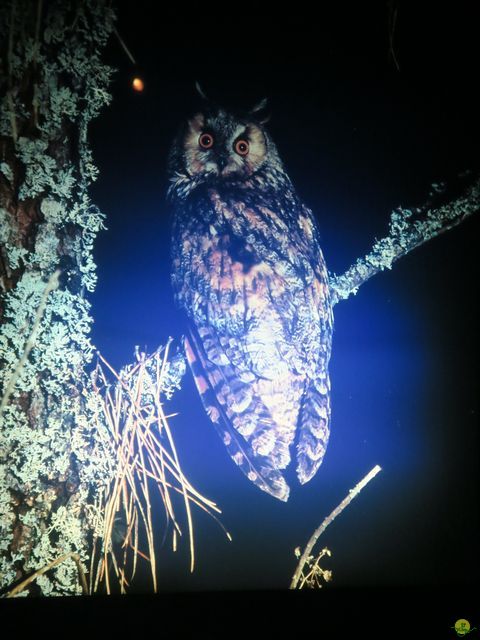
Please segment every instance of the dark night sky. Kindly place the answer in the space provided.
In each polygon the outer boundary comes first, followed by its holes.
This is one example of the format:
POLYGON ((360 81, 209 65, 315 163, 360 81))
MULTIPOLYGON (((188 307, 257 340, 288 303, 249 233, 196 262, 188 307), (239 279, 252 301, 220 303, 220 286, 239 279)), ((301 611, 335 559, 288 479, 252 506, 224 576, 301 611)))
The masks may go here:
MULTIPOLYGON (((136 343, 151 350, 180 332, 169 284, 169 221, 165 200, 165 163, 170 142, 179 123, 197 104, 193 84, 197 78, 210 96, 223 104, 247 107, 267 95, 272 115, 269 127, 296 188, 318 218, 328 269, 339 273, 368 251, 374 239, 384 236, 392 208, 422 204, 433 181, 452 181, 459 172, 479 168, 478 73, 473 17, 451 2, 420 14, 416 3, 400 3, 395 40, 400 73, 388 57, 387 3, 371 3, 369 9, 351 9, 343 2, 337 11, 313 13, 313 9, 260 16, 252 7, 232 5, 230 12, 181 7, 160 17, 152 9, 156 2, 119 3, 118 30, 137 59, 147 87, 142 95, 129 89, 133 68, 116 40, 109 42, 106 59, 118 69, 112 88, 113 101, 91 128, 91 139, 100 175, 91 195, 108 219, 95 247, 99 284, 93 297, 93 342, 116 367, 131 361, 136 343)), ((159 549, 160 589, 171 591, 207 589, 281 589, 287 587, 295 566, 294 547, 304 545, 312 531, 356 483, 377 463, 385 469, 326 532, 323 542, 334 554, 324 565, 333 570, 334 580, 327 589, 374 586, 463 589, 478 586, 478 544, 479 530, 477 277, 478 218, 421 247, 361 288, 357 296, 336 306, 332 363, 332 436, 323 465, 310 484, 294 487, 286 505, 257 490, 235 467, 201 407, 189 373, 168 407, 181 413, 172 423, 184 470, 194 484, 223 508, 222 520, 234 539, 230 544, 213 521, 196 513, 197 570, 190 576, 186 543, 174 556, 168 547, 159 549)))

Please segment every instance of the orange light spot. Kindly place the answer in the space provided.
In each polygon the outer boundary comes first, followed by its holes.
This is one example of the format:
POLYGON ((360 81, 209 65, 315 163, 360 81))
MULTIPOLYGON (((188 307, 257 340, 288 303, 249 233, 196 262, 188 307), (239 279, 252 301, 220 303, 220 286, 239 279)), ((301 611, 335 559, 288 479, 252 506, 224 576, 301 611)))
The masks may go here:
POLYGON ((135 77, 132 82, 132 86, 134 90, 138 92, 142 92, 144 89, 144 83, 142 79, 138 77, 135 77))

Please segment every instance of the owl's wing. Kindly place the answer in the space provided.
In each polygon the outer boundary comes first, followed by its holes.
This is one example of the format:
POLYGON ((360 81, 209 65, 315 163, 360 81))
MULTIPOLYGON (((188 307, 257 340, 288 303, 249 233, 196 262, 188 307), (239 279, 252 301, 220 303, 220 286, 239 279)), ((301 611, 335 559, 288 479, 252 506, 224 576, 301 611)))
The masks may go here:
MULTIPOLYGON (((290 463, 289 446, 292 437, 292 423, 282 426, 275 422, 270 411, 262 400, 260 387, 269 381, 263 381, 243 367, 235 367, 227 355, 214 328, 208 326, 198 329, 191 325, 188 337, 185 341, 185 351, 199 392, 206 411, 215 426, 231 457, 247 477, 260 488, 277 498, 286 501, 289 495, 289 488, 280 471, 290 463)), ((228 349, 236 349, 235 340, 228 338, 228 349)), ((286 407, 284 414, 288 415, 290 409, 286 407)), ((268 389, 264 388, 263 395, 268 394, 268 389)), ((288 398, 284 398, 283 402, 288 402, 288 398)))
POLYGON ((330 395, 330 383, 328 367, 330 357, 333 326, 333 315, 330 297, 328 272, 319 242, 312 213, 308 208, 302 207, 302 218, 306 234, 311 237, 312 256, 311 262, 315 277, 305 290, 309 299, 308 306, 312 311, 312 317, 316 317, 317 332, 315 336, 316 343, 313 347, 314 355, 311 359, 315 366, 310 369, 301 407, 296 447, 297 453, 297 476, 303 485, 316 474, 326 452, 330 431, 331 408, 330 395))

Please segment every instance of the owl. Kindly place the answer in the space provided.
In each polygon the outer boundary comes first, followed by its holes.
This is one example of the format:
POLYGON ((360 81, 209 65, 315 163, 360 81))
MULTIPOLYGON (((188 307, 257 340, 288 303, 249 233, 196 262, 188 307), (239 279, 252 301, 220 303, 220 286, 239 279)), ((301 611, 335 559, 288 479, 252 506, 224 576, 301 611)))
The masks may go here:
POLYGON ((170 151, 168 197, 172 209, 171 276, 175 299, 186 320, 185 352, 204 406, 234 462, 257 487, 286 502, 290 490, 284 475, 294 456, 297 476, 302 485, 314 476, 324 457, 330 432, 330 384, 328 372, 333 322, 327 270, 320 246, 318 229, 312 213, 300 200, 286 172, 273 141, 261 117, 264 102, 247 113, 235 113, 206 101, 201 110, 183 123, 170 151))

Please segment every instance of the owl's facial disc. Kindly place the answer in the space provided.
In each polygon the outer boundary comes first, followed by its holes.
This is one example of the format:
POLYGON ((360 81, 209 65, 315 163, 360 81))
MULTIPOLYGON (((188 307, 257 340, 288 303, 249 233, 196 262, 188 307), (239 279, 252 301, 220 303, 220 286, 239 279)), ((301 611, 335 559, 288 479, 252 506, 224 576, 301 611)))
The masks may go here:
POLYGON ((265 160, 267 151, 265 137, 261 128, 256 123, 241 121, 220 110, 215 116, 208 117, 200 113, 188 121, 187 131, 184 140, 184 153, 185 167, 189 175, 197 180, 203 178, 207 180, 245 180, 258 170, 265 160))

